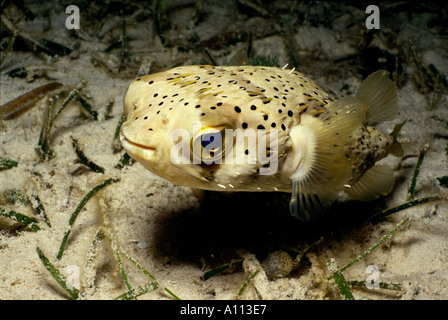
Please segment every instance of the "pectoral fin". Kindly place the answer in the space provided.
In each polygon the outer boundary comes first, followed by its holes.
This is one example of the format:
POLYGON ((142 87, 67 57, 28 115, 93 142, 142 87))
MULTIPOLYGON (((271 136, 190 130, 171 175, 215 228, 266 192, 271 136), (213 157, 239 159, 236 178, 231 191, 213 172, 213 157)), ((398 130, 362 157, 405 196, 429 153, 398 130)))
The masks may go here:
POLYGON ((365 113, 359 108, 358 102, 355 98, 347 97, 332 103, 328 108, 328 111, 322 114, 319 119, 315 119, 306 126, 297 126, 290 130, 290 137, 292 144, 291 156, 290 162, 285 162, 288 167, 295 168, 293 174, 289 177, 292 181, 292 192, 290 204, 290 210, 292 215, 302 220, 312 220, 320 217, 327 211, 351 176, 351 165, 346 154, 345 144, 355 128, 361 125, 362 121, 365 117, 365 113))

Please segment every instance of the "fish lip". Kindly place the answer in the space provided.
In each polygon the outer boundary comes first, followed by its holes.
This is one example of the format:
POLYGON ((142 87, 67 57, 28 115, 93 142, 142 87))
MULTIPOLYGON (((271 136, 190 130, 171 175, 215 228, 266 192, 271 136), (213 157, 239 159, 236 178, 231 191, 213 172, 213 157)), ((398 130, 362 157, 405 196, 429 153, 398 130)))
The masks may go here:
MULTIPOLYGON (((142 144, 135 142, 131 140, 130 140, 124 136, 123 136, 121 140, 122 145, 123 143, 123 142, 128 145, 134 146, 135 147, 139 149, 145 149, 143 150, 153 151, 153 152, 157 150, 157 148, 155 147, 146 146, 142 144)), ((125 148, 126 150, 126 147, 125 148)))
POLYGON ((124 148, 127 149, 129 149, 125 147, 129 145, 136 148, 150 151, 154 152, 156 151, 156 147, 153 147, 140 144, 129 139, 123 135, 122 134, 121 141, 121 142, 124 148))

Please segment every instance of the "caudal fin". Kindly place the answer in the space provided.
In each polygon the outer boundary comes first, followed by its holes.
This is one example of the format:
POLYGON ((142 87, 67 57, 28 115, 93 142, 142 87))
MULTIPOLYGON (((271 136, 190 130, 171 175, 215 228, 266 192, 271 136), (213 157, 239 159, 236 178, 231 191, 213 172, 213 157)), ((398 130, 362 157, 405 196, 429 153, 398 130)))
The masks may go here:
POLYGON ((355 97, 362 102, 366 112, 366 117, 365 124, 371 124, 383 121, 389 121, 394 119, 398 115, 397 94, 397 89, 395 84, 396 83, 389 79, 389 72, 383 70, 379 70, 368 76, 361 84, 355 97))

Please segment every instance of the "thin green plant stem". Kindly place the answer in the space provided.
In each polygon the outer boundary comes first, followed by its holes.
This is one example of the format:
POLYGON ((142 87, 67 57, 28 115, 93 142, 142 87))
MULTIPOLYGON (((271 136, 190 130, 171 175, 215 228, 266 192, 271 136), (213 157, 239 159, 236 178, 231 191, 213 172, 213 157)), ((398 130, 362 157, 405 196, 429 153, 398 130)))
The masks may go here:
POLYGON ((114 153, 118 153, 122 148, 121 143, 119 139, 120 135, 120 131, 123 124, 127 119, 125 114, 123 113, 119 121, 115 130, 113 145, 113 151, 114 153))
POLYGON ((47 226, 51 228, 51 224, 49 219, 47 215, 44 207, 40 199, 37 195, 31 195, 31 198, 34 199, 35 203, 34 205, 33 203, 33 207, 37 215, 43 214, 44 220, 47 225, 47 226))
POLYGON ((158 35, 163 46, 165 45, 166 40, 163 34, 160 21, 161 13, 161 0, 156 0, 155 5, 155 7, 153 13, 153 18, 157 35, 158 35))
POLYGON ((89 248, 85 265, 84 274, 84 292, 86 296, 92 296, 95 290, 95 281, 97 272, 95 268, 97 260, 98 248, 99 250, 101 244, 105 237, 104 231, 100 227, 95 236, 89 248))
POLYGON ((54 122, 58 116, 67 105, 74 99, 78 96, 82 89, 84 89, 88 81, 82 80, 75 89, 72 90, 57 111, 53 115, 53 111, 56 99, 54 96, 49 99, 49 105, 42 129, 40 135, 38 145, 41 154, 41 161, 45 160, 48 156, 50 151, 48 146, 49 144, 49 134, 54 122))
POLYGON ((127 287, 130 292, 132 289, 132 287, 129 281, 121 260, 120 253, 117 246, 116 245, 115 241, 111 240, 112 246, 114 253, 114 255, 121 273, 127 287))
POLYGON ((106 210, 102 207, 101 210, 102 215, 104 224, 106 230, 106 234, 111 244, 112 249, 114 253, 114 256, 121 273, 126 285, 128 289, 128 291, 132 291, 132 287, 129 281, 122 262, 120 254, 120 251, 116 242, 114 238, 113 232, 111 227, 111 223, 108 215, 106 210))
POLYGON ((62 274, 49 260, 44 254, 41 249, 37 247, 36 250, 39 257, 41 261, 47 270, 51 275, 66 292, 75 300, 79 298, 80 292, 79 290, 72 286, 67 282, 67 280, 62 274))
POLYGON ((427 143, 420 151, 417 162, 415 167, 413 176, 411 182, 408 192, 408 200, 410 200, 414 199, 415 188, 416 186, 417 178, 419 174, 422 163, 429 146, 427 143))
MULTIPOLYGON (((389 232, 385 235, 376 243, 363 253, 351 262, 346 265, 338 270, 336 271, 342 272, 346 270, 356 263, 358 262, 368 255, 379 246, 386 240, 389 238, 399 229, 407 222, 409 221, 409 218, 405 218, 399 223, 389 232)), ((333 276, 329 278, 329 279, 333 277, 334 275, 333 276)))
POLYGON ((121 116, 116 128, 114 136, 114 139, 118 139, 120 135, 121 126, 123 125, 123 124, 127 119, 125 114, 123 112, 122 116, 121 116))
POLYGON ((142 295, 150 291, 157 289, 157 285, 153 282, 150 282, 134 289, 131 289, 127 292, 115 298, 114 300, 133 300, 142 295))
MULTIPOLYGON (((102 210, 103 218, 108 237, 111 242, 111 245, 118 265, 120 269, 125 282, 128 289, 128 292, 115 298, 119 300, 126 299, 134 299, 140 295, 153 290, 157 289, 159 285, 155 277, 151 274, 140 264, 136 260, 131 257, 125 252, 126 257, 134 264, 152 280, 152 282, 148 283, 143 286, 133 289, 130 284, 127 276, 123 267, 118 247, 114 239, 112 230, 110 220, 106 211, 102 210)), ((176 300, 180 300, 180 298, 172 292, 172 291, 165 287, 164 290, 169 294, 176 300)))
POLYGON ((126 257, 135 265, 136 265, 138 269, 139 269, 150 278, 155 281, 156 281, 156 278, 151 274, 140 264, 133 258, 126 253, 125 252, 126 257))
POLYGON ((425 204, 430 202, 439 201, 447 201, 448 197, 444 197, 437 195, 433 195, 427 197, 416 199, 402 204, 392 208, 384 211, 379 214, 372 217, 371 222, 374 223, 379 221, 392 214, 418 205, 425 204))
POLYGON ((50 125, 51 126, 54 121, 62 111, 73 99, 77 97, 82 90, 86 87, 88 83, 86 80, 82 80, 77 86, 77 87, 70 92, 68 96, 63 102, 61 106, 52 117, 52 121, 50 125))
POLYGON ((98 112, 94 110, 92 106, 80 95, 79 94, 76 98, 76 99, 87 112, 92 116, 94 120, 98 120, 98 112))
POLYGON ((339 290, 342 298, 345 300, 355 300, 353 295, 344 276, 342 272, 338 267, 337 262, 333 259, 331 259, 327 261, 327 266, 329 270, 334 274, 329 278, 326 280, 334 279, 339 290))
POLYGON ((205 280, 207 280, 212 277, 220 273, 237 264, 242 262, 243 260, 241 259, 237 259, 239 260, 232 261, 229 263, 216 268, 205 272, 202 278, 205 280))
POLYGON ((47 105, 45 116, 39 138, 38 145, 38 150, 40 154, 41 162, 48 158, 51 153, 49 147, 49 133, 52 123, 52 115, 53 109, 57 100, 56 96, 51 96, 48 100, 48 107, 47 105))
POLYGON ((236 298, 237 300, 240 299, 242 295, 246 288, 249 284, 259 272, 260 270, 257 269, 254 273, 249 276, 243 284, 238 293, 237 294, 236 298))
POLYGON ((437 116, 435 116, 431 117, 431 118, 439 122, 447 129, 448 129, 448 121, 437 116))
POLYGON ((79 160, 81 164, 82 164, 88 167, 94 172, 100 173, 104 173, 105 169, 101 167, 92 161, 87 158, 84 152, 80 146, 78 141, 72 137, 71 136, 72 141, 72 145, 79 160))
POLYGON ((17 167, 18 163, 17 161, 0 157, 0 170, 5 169, 10 169, 14 167, 17 167), (5 168, 2 168, 3 167, 5 168))
POLYGON ((126 46, 127 42, 126 31, 126 25, 125 20, 126 19, 122 18, 121 23, 121 31, 122 33, 120 57, 120 64, 118 69, 118 73, 120 73, 122 69, 123 64, 125 59, 126 53, 126 46))
POLYGON ((125 152, 122 156, 119 161, 119 164, 117 165, 125 166, 129 164, 131 160, 131 158, 127 152, 125 152))
POLYGON ((74 212, 72 214, 69 220, 69 226, 63 237, 57 256, 57 260, 60 260, 63 254, 67 240, 71 231, 71 229, 82 208, 84 207, 88 200, 92 197, 99 191, 103 188, 111 184, 119 181, 121 179, 115 178, 109 178, 96 186, 89 191, 84 197, 78 205, 74 212))
POLYGON ((205 54, 206 54, 210 61, 213 66, 216 66, 217 64, 216 60, 213 57, 207 49, 204 49, 205 54))
MULTIPOLYGON (((151 282, 155 285, 155 288, 153 289, 157 289, 159 286, 159 284, 154 276, 148 272, 145 268, 134 259, 126 253, 125 254, 129 260, 137 266, 137 268, 138 268, 150 278, 155 281, 151 282)), ((164 290, 169 294, 176 300, 182 300, 170 290, 168 288, 164 287, 164 290)))
MULTIPOLYGON (((400 284, 395 283, 379 282, 379 287, 380 289, 384 289, 398 291, 402 289, 402 285, 400 284)), ((362 287, 366 287, 366 281, 359 281, 356 280, 352 281, 347 281, 348 284, 352 286, 362 287)))
POLYGON ((166 287, 164 287, 164 290, 176 300, 181 300, 181 298, 180 298, 176 295, 170 290, 166 287))
POLYGON ((82 89, 87 85, 87 81, 82 80, 75 89, 74 88, 63 102, 60 108, 53 114, 53 110, 55 105, 56 97, 52 96, 49 100, 49 106, 45 117, 44 122, 40 135, 38 143, 38 147, 40 151, 41 160, 43 161, 47 158, 50 153, 49 146, 49 134, 54 122, 58 116, 62 111, 72 100, 78 96, 82 89))

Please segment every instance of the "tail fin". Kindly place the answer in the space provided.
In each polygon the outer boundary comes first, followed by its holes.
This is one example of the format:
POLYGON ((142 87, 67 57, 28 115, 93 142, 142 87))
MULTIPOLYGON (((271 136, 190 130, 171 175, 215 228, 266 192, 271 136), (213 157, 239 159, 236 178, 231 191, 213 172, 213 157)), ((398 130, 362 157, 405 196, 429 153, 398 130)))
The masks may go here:
POLYGON ((355 97, 362 102, 366 111, 366 123, 371 124, 383 121, 393 120, 398 115, 397 96, 397 89, 395 84, 396 83, 389 79, 389 72, 383 70, 379 70, 368 76, 361 84, 355 97))
POLYGON ((295 156, 291 164, 295 171, 290 177, 292 181, 292 195, 290 203, 290 210, 292 215, 302 220, 310 220, 315 219, 324 214, 328 209, 351 176, 351 165, 346 155, 345 144, 356 127, 360 126, 365 115, 360 108, 358 100, 352 97, 346 97, 331 104, 326 111, 318 119, 314 118, 308 125, 294 127, 290 132, 293 148, 291 154, 295 156))

